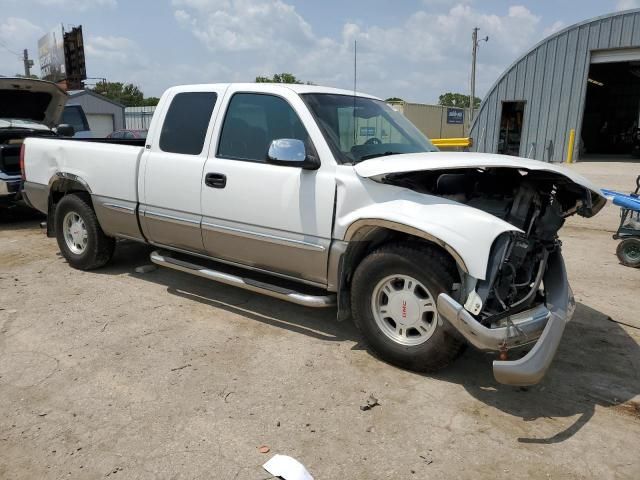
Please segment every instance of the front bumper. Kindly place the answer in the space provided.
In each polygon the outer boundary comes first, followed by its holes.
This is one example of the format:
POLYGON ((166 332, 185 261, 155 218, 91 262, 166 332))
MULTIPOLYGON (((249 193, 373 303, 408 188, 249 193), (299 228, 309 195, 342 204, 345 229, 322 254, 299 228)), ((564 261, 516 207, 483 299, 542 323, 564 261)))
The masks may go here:
POLYGON ((568 282, 564 261, 559 250, 550 255, 544 277, 546 304, 512 316, 508 325, 503 327, 489 328, 481 324, 461 305, 447 294, 440 294, 437 303, 438 313, 452 324, 472 345, 483 351, 498 351, 522 346, 535 342, 533 348, 521 359, 510 361, 493 361, 494 376, 499 383, 511 385, 532 385, 541 381, 553 360, 566 324, 571 318, 575 309, 575 303, 568 282))

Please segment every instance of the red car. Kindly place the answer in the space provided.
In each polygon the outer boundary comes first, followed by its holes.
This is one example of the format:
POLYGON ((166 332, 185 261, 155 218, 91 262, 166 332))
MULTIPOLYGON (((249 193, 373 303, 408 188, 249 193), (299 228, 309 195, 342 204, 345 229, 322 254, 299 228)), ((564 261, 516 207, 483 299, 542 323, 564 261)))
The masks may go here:
POLYGON ((118 139, 145 139, 147 135, 147 130, 122 129, 113 132, 105 138, 118 139))

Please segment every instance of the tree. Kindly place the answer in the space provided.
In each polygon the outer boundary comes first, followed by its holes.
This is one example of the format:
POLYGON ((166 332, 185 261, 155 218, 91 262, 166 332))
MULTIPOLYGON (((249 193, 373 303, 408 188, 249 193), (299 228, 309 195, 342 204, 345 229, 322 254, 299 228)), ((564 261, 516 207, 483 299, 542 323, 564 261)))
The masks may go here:
POLYGON ((125 106, 143 106, 145 101, 143 93, 137 86, 129 83, 101 81, 97 83, 95 87, 91 90, 110 99, 122 104, 125 106))
MULTIPOLYGON (((274 74, 272 78, 265 76, 258 76, 254 79, 256 83, 275 83, 298 84, 304 84, 305 82, 298 80, 293 74, 289 73, 282 73, 278 74, 274 74)), ((306 82, 306 84, 313 84, 310 82, 306 82)))
POLYGON ((390 97, 386 99, 385 102, 404 102, 404 100, 398 97, 390 97))
POLYGON ((23 74, 16 73, 15 77, 20 78, 26 78, 35 79, 39 79, 39 77, 38 76, 34 74, 30 74, 28 77, 23 74))
MULTIPOLYGON (((470 106, 469 100, 471 96, 467 95, 458 93, 447 92, 439 96, 439 105, 453 107, 466 108, 470 106)), ((474 108, 478 108, 480 106, 481 100, 479 97, 475 97, 474 102, 474 108)))
POLYGON ((157 106, 159 102, 160 99, 157 97, 147 97, 143 99, 143 101, 142 105, 145 106, 157 106))

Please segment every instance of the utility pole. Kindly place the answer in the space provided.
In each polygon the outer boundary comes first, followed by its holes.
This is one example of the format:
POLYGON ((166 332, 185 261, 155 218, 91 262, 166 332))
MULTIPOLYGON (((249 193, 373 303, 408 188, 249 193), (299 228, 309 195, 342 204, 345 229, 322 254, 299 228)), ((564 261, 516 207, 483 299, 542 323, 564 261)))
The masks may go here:
POLYGON ((28 78, 31 76, 30 69, 34 65, 34 61, 28 58, 28 50, 24 48, 23 53, 23 58, 25 77, 28 78))
MULTIPOLYGON (((477 49, 479 45, 478 36, 479 27, 474 27, 472 35, 472 41, 473 45, 472 50, 472 57, 471 80, 471 89, 469 111, 469 130, 472 124, 474 112, 475 88, 476 67, 477 49)), ((486 37, 480 40, 487 42, 489 38, 487 35, 486 37)))
POLYGON ((354 94, 353 95, 353 129, 354 133, 353 144, 356 145, 357 138, 356 127, 356 101, 357 79, 357 40, 354 40, 354 69, 353 90, 354 94))

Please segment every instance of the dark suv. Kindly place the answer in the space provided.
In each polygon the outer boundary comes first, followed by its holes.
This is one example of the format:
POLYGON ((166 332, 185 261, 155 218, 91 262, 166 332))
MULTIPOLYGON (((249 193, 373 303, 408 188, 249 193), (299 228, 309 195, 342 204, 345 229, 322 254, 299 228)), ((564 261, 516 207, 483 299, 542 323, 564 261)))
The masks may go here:
POLYGON ((20 168, 20 153, 23 140, 27 137, 73 136, 73 130, 69 125, 57 125, 58 120, 62 114, 67 97, 67 93, 54 83, 33 79, 1 77, 0 82, 0 205, 8 205, 20 198, 21 175, 20 168))

